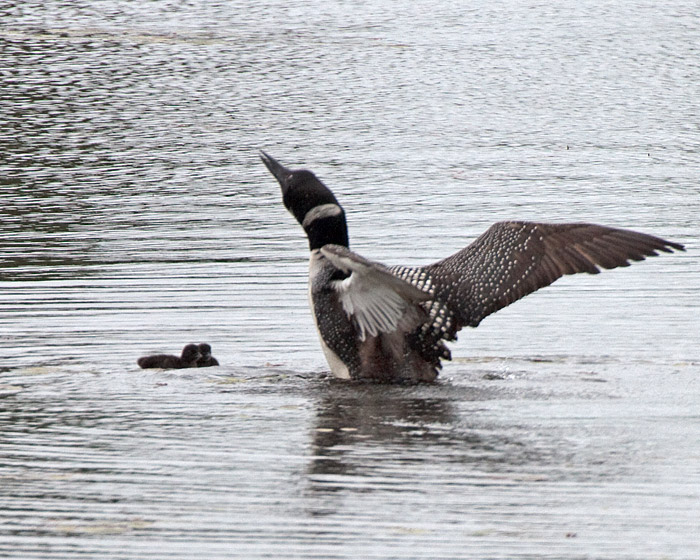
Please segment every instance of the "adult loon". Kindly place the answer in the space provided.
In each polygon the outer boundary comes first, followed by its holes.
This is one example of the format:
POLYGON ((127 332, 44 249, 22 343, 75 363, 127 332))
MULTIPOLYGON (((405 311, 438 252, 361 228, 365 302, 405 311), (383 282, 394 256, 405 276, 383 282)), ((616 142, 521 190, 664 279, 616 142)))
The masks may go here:
POLYGON ((607 269, 626 266, 662 251, 684 250, 683 245, 646 234, 588 223, 555 224, 515 221, 496 222, 469 246, 438 262, 424 267, 386 266, 366 259, 350 251, 345 214, 333 193, 309 170, 289 170, 263 151, 261 160, 280 184, 284 204, 306 231, 311 252, 309 279, 310 302, 324 353, 335 377, 382 382, 417 382, 435 380, 443 360, 452 358, 445 342, 456 340, 456 334, 464 326, 476 327, 484 318, 565 275, 582 272, 597 274, 600 267, 607 269))
POLYGON ((150 356, 142 357, 137 360, 137 364, 144 369, 152 368, 171 369, 177 369, 198 367, 197 362, 202 357, 199 347, 195 344, 188 344, 183 349, 180 357, 172 355, 159 354, 150 356))

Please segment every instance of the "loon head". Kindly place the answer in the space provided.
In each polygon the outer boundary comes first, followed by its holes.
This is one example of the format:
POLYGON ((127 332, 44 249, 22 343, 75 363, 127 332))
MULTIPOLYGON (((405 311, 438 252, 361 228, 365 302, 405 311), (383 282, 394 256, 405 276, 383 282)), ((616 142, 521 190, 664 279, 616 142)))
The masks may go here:
POLYGON ((271 173, 278 181, 281 187, 284 205, 295 217, 302 226, 306 232, 311 250, 318 249, 327 244, 335 244, 349 247, 345 213, 332 192, 310 171, 304 169, 296 170, 291 170, 283 166, 265 152, 261 152, 261 159, 271 173))

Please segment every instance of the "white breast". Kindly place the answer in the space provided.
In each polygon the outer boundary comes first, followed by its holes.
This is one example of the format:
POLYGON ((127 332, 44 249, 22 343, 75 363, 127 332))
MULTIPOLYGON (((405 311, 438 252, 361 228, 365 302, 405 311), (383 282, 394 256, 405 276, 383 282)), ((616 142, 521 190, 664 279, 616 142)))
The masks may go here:
POLYGON ((308 290, 310 309, 319 334, 321 346, 332 373, 334 377, 344 379, 350 379, 351 377, 348 368, 340 359, 335 352, 330 349, 321 336, 316 319, 315 307, 312 296, 311 290, 314 277, 318 273, 319 261, 324 258, 321 254, 319 250, 312 250, 309 263, 309 290, 308 290))

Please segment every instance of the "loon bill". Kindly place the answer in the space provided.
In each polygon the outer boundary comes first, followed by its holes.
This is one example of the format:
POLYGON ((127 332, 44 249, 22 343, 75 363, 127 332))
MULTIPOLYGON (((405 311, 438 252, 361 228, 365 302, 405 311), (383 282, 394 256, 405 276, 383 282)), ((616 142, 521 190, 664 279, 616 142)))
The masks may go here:
POLYGON ((433 381, 441 368, 441 360, 452 358, 445 342, 456 340, 457 331, 466 326, 476 327, 484 318, 565 275, 583 272, 596 275, 600 270, 626 266, 662 252, 684 251, 683 245, 643 233, 587 223, 567 223, 561 224, 509 221, 495 223, 469 246, 438 262, 422 267, 386 266, 366 259, 350 250, 345 213, 334 195, 310 170, 289 170, 262 151, 261 160, 280 184, 284 203, 306 232, 311 252, 309 278, 311 307, 326 358, 335 376, 348 379, 387 382, 433 381))

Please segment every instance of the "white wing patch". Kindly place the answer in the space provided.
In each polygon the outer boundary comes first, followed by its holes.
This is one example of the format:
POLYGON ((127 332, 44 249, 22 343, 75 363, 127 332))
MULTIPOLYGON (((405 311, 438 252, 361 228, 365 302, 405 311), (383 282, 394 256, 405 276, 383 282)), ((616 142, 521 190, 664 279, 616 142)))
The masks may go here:
POLYGON ((391 333, 398 329, 409 330, 415 328, 427 316, 419 303, 430 298, 429 294, 424 292, 392 274, 386 267, 363 258, 344 247, 336 245, 326 245, 319 251, 337 268, 351 275, 347 279, 332 281, 331 286, 337 291, 344 310, 349 318, 353 320, 359 331, 360 340, 364 341, 368 336, 375 337, 382 333, 391 333))

